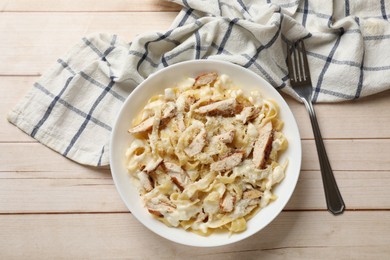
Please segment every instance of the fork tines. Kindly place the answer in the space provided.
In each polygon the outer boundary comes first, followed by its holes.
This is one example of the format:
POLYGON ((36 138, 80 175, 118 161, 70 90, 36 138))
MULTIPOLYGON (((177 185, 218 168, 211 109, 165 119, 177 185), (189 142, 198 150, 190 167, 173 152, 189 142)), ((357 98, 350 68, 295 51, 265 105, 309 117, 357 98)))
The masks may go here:
POLYGON ((288 46, 287 51, 288 49, 287 62, 289 73, 290 81, 292 85, 296 83, 305 83, 310 82, 310 75, 308 63, 304 44, 303 40, 301 40, 296 42, 292 45, 288 46))

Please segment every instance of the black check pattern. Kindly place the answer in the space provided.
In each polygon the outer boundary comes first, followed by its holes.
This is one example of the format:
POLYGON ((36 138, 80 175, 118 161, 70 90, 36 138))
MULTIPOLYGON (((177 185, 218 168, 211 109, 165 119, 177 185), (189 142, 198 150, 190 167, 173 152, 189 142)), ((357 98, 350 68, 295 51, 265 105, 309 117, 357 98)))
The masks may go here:
POLYGON ((211 0, 207 1, 193 0, 170 0, 184 6, 167 32, 146 33, 138 36, 130 43, 125 42, 115 35, 95 34, 87 36, 43 75, 26 96, 9 115, 9 120, 34 138, 67 157, 80 163, 97 166, 108 164, 109 138, 114 120, 122 104, 131 91, 153 72, 182 61, 194 59, 215 59, 229 61, 250 69, 263 77, 277 89, 292 95, 286 63, 286 44, 304 38, 308 54, 314 89, 313 102, 332 102, 356 99, 388 89, 390 74, 390 54, 389 50, 390 32, 389 14, 390 1, 356 1, 272 0, 211 0))

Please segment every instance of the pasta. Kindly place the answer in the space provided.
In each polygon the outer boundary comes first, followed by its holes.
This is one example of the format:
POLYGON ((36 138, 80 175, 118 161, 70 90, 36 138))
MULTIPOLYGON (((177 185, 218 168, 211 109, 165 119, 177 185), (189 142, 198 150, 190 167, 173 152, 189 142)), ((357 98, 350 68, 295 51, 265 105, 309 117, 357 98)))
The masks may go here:
POLYGON ((280 153, 288 147, 287 141, 282 132, 283 123, 278 117, 278 105, 272 100, 263 98, 257 90, 246 96, 240 88, 236 87, 230 77, 211 72, 194 78, 188 78, 171 88, 166 88, 163 94, 152 97, 133 122, 129 132, 135 139, 126 152, 128 171, 138 188, 146 209, 157 218, 168 226, 179 227, 203 235, 209 235, 218 228, 233 233, 244 231, 247 227, 247 221, 259 210, 278 198, 273 193, 273 187, 283 180, 287 163, 279 164, 278 159, 280 153))

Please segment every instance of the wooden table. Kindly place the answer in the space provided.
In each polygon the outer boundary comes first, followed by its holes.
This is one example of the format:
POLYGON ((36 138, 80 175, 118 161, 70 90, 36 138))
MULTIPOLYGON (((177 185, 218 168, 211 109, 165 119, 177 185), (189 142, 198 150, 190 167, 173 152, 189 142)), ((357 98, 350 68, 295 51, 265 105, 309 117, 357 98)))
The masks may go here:
POLYGON ((286 98, 298 122, 302 138, 303 152, 302 172, 296 189, 292 198, 285 209, 276 220, 252 238, 224 247, 201 249, 175 244, 156 235, 140 224, 128 211, 115 189, 109 169, 97 169, 79 165, 52 151, 20 131, 5 120, 7 112, 17 102, 44 71, 82 37, 91 32, 104 32, 115 33, 130 42, 136 35, 148 31, 163 31, 167 29, 179 10, 178 6, 151 0, 59 0, 54 3, 48 0, 0 0, 0 54, 0 186, 0 259, 21 258, 50 258, 127 258, 138 259, 173 258, 223 259, 227 258, 258 259, 262 257, 273 259, 330 259, 384 259, 390 252, 390 91, 354 102, 335 104, 320 104, 315 106, 332 166, 348 210, 342 215, 336 217, 327 212, 313 136, 308 116, 303 106, 290 98, 286 98))

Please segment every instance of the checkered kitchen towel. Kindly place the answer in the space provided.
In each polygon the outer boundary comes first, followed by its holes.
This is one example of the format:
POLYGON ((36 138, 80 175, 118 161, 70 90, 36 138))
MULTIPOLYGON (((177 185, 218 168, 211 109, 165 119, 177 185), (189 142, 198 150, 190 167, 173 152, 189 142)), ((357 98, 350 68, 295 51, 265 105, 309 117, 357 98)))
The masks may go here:
POLYGON ((390 87, 390 24, 388 20, 390 12, 390 2, 358 0, 333 1, 289 0, 171 0, 184 6, 170 29, 162 33, 148 33, 138 36, 129 44, 115 35, 95 34, 86 37, 42 76, 30 91, 9 115, 8 120, 45 145, 79 163, 98 166, 109 164, 108 144, 113 122, 123 102, 132 90, 153 72, 175 63, 193 59, 212 59, 229 61, 250 69, 262 76, 276 88, 292 95, 287 75, 286 58, 286 42, 304 38, 308 52, 314 90, 313 102, 329 102, 355 99, 382 91, 390 87))

